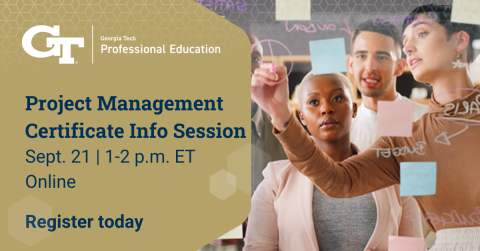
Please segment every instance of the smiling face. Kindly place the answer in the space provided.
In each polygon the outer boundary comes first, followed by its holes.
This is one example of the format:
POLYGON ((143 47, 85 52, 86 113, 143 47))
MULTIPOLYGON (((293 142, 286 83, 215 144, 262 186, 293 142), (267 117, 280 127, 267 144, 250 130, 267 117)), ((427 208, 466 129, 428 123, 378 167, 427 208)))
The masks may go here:
POLYGON ((439 75, 449 73, 452 69, 452 62, 456 62, 456 44, 458 41, 457 34, 453 34, 448 40, 446 33, 445 28, 441 25, 424 15, 420 14, 418 19, 408 25, 403 34, 403 38, 404 52, 407 56, 407 62, 415 79, 420 82, 432 83, 439 75))
POLYGON ((393 38, 376 32, 362 31, 356 38, 353 45, 352 56, 349 56, 348 64, 349 70, 354 76, 355 82, 362 95, 373 98, 380 98, 388 92, 395 92, 395 78, 403 73, 403 69, 405 64, 404 60, 400 56, 401 51, 398 45, 396 45, 393 38))
POLYGON ((344 138, 349 135, 353 112, 356 112, 356 104, 352 100, 346 85, 341 78, 333 74, 327 75, 320 75, 314 76, 304 82, 302 85, 300 96, 300 109, 299 114, 302 121, 307 127, 312 136, 323 141, 333 142, 344 138))

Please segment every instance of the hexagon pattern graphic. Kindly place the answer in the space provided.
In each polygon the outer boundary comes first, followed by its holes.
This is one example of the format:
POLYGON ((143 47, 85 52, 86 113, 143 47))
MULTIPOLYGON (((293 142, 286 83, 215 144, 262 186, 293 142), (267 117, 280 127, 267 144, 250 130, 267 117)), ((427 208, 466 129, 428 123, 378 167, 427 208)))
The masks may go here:
POLYGON ((210 193, 220 199, 220 200, 224 200, 236 193, 236 176, 232 174, 224 169, 223 169, 210 176, 210 193))
MULTIPOLYGON (((24 27, 31 27, 42 24, 56 24, 66 27, 61 32, 62 36, 74 37, 80 34, 91 33, 91 25, 94 25, 96 34, 108 34, 143 35, 142 43, 155 44, 160 42, 154 36, 159 33, 164 37, 175 38, 188 31, 188 42, 197 43, 199 39, 198 32, 198 22, 193 18, 184 18, 175 11, 194 13, 200 18, 205 15, 198 11, 204 7, 221 16, 211 17, 211 26, 219 25, 217 21, 222 16, 234 24, 255 34, 260 39, 275 39, 285 44, 294 55, 309 55, 308 41, 341 37, 345 37, 347 42, 346 47, 350 48, 350 35, 359 24, 367 20, 378 18, 393 20, 393 24, 399 24, 401 17, 406 15, 417 6, 430 3, 443 4, 458 3, 462 10, 458 11, 459 15, 470 20, 479 20, 480 2, 475 0, 433 0, 384 1, 376 0, 351 1, 345 0, 310 0, 311 16, 309 21, 276 21, 276 0, 197 0, 186 10, 176 0, 166 4, 156 1, 110 1, 106 0, 94 1, 57 1, 53 0, 35 1, 20 1, 6 0, 0 3, 0 17, 4 22, 0 23, 0 80, 7 84, 13 74, 28 74, 34 69, 39 77, 44 77, 41 69, 55 63, 55 60, 31 61, 26 60, 29 56, 23 51, 13 49, 20 47, 22 35, 27 31, 24 27), (171 21, 180 19, 189 29, 179 29, 171 21), (170 19, 161 18, 159 13, 167 14, 170 19), (142 23, 141 28, 131 28, 138 23, 142 23), (329 29, 324 29, 327 24, 332 24, 329 29)), ((212 31, 212 35, 220 39, 232 40, 227 30, 222 34, 217 34, 212 31)), ((84 49, 72 48, 72 54, 91 54, 90 50, 84 49)), ((38 43, 45 40, 46 34, 40 34, 33 39, 38 43)), ((85 44, 91 44, 91 37, 85 37, 85 44)), ((298 5, 291 10, 298 10, 298 5)))
MULTIPOLYGON (((215 1, 211 6, 207 6, 207 0, 195 0, 201 2, 204 7, 213 11, 243 29, 249 30, 261 40, 266 39, 275 39, 285 44, 294 55, 309 55, 309 51, 308 42, 312 40, 328 39, 342 37, 346 38, 346 46, 350 49, 350 36, 358 25, 373 18, 398 19, 406 15, 416 7, 426 4, 452 4, 453 0, 408 0, 404 1, 384 0, 364 0, 360 1, 342 0, 310 0, 311 16, 309 20, 287 21, 276 21, 276 4, 278 0, 238 0, 238 2, 246 2, 245 12, 217 7, 215 10, 215 1), (335 29, 325 29, 324 25, 333 24, 335 29), (307 32, 303 31, 310 26, 307 32)), ((223 0, 216 0, 219 3, 223 0)), ((396 27, 401 28, 401 24, 396 27)))
MULTIPOLYGON (((236 173, 237 174, 244 172, 245 168, 250 168, 250 166, 245 166, 240 163, 245 163, 241 160, 244 160, 246 156, 250 156, 251 152, 251 149, 252 145, 250 144, 246 144, 232 153, 228 155, 227 160, 227 171, 237 177, 236 173)), ((237 184, 238 184, 237 188, 241 191, 245 193, 250 195, 250 184, 247 182, 242 182, 238 181, 237 184)), ((260 151, 262 152, 266 154, 266 153, 261 150, 260 151)))
MULTIPOLYGON (((26 220, 26 216, 33 215, 37 218, 45 218, 47 219, 52 217, 52 208, 47 204, 32 195, 30 195, 10 206, 8 210, 8 230, 9 234, 15 238, 28 246, 32 246, 51 235, 52 232, 48 231, 48 227, 42 228, 36 227, 38 228, 34 228, 30 225, 29 229, 25 227, 26 220)), ((31 220, 34 218, 28 218, 31 220)))

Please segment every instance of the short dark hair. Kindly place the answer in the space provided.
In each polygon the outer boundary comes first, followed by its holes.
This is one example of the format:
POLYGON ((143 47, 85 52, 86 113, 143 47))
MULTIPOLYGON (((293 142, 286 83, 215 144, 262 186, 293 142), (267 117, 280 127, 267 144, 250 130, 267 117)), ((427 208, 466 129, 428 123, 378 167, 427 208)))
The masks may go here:
POLYGON ((452 5, 428 4, 430 5, 423 5, 416 8, 406 17, 403 23, 402 30, 404 31, 411 22, 421 14, 425 14, 436 13, 436 22, 444 27, 447 37, 447 42, 451 37, 451 35, 456 33, 460 31, 464 31, 468 33, 470 37, 470 39, 467 51, 467 62, 473 62, 473 48, 472 44, 474 39, 479 36, 480 28, 478 25, 451 22, 452 5))
POLYGON ((355 30, 353 34, 352 41, 352 48, 353 50, 353 45, 357 37, 361 32, 366 31, 379 33, 393 38, 396 46, 397 44, 401 50, 402 46, 402 42, 401 37, 399 30, 396 27, 392 25, 386 26, 381 24, 381 22, 377 23, 378 22, 373 22, 373 20, 367 20, 359 25, 355 30))

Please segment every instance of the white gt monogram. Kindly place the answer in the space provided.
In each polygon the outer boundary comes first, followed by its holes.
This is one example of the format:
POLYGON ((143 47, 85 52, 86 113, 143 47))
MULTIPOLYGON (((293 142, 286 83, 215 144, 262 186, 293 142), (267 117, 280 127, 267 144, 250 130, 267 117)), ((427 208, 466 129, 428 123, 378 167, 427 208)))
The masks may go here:
POLYGON ((71 45, 77 45, 82 48, 84 47, 84 37, 60 37, 60 29, 59 25, 54 25, 53 28, 45 25, 39 25, 31 28, 24 34, 22 41, 22 45, 25 51, 30 55, 37 58, 43 58, 53 56, 61 56, 59 59, 59 64, 74 64, 74 59, 71 55, 71 45), (46 37, 46 46, 50 48, 50 47, 54 46, 51 50, 47 51, 39 51, 35 49, 32 45, 32 39, 36 34, 41 32, 46 32, 56 37, 46 37), (61 48, 62 46, 62 54, 61 52, 61 48))

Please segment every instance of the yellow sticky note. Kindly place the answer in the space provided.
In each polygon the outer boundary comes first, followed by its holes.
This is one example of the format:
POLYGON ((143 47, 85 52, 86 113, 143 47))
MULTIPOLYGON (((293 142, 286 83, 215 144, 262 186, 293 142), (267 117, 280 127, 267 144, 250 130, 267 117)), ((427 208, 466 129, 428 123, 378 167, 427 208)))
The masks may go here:
POLYGON ((452 22, 461 23, 475 24, 480 25, 480 1, 476 0, 453 0, 452 9, 452 13, 451 20, 452 22))
POLYGON ((311 0, 276 0, 276 20, 280 21, 283 20, 311 20, 311 0))

